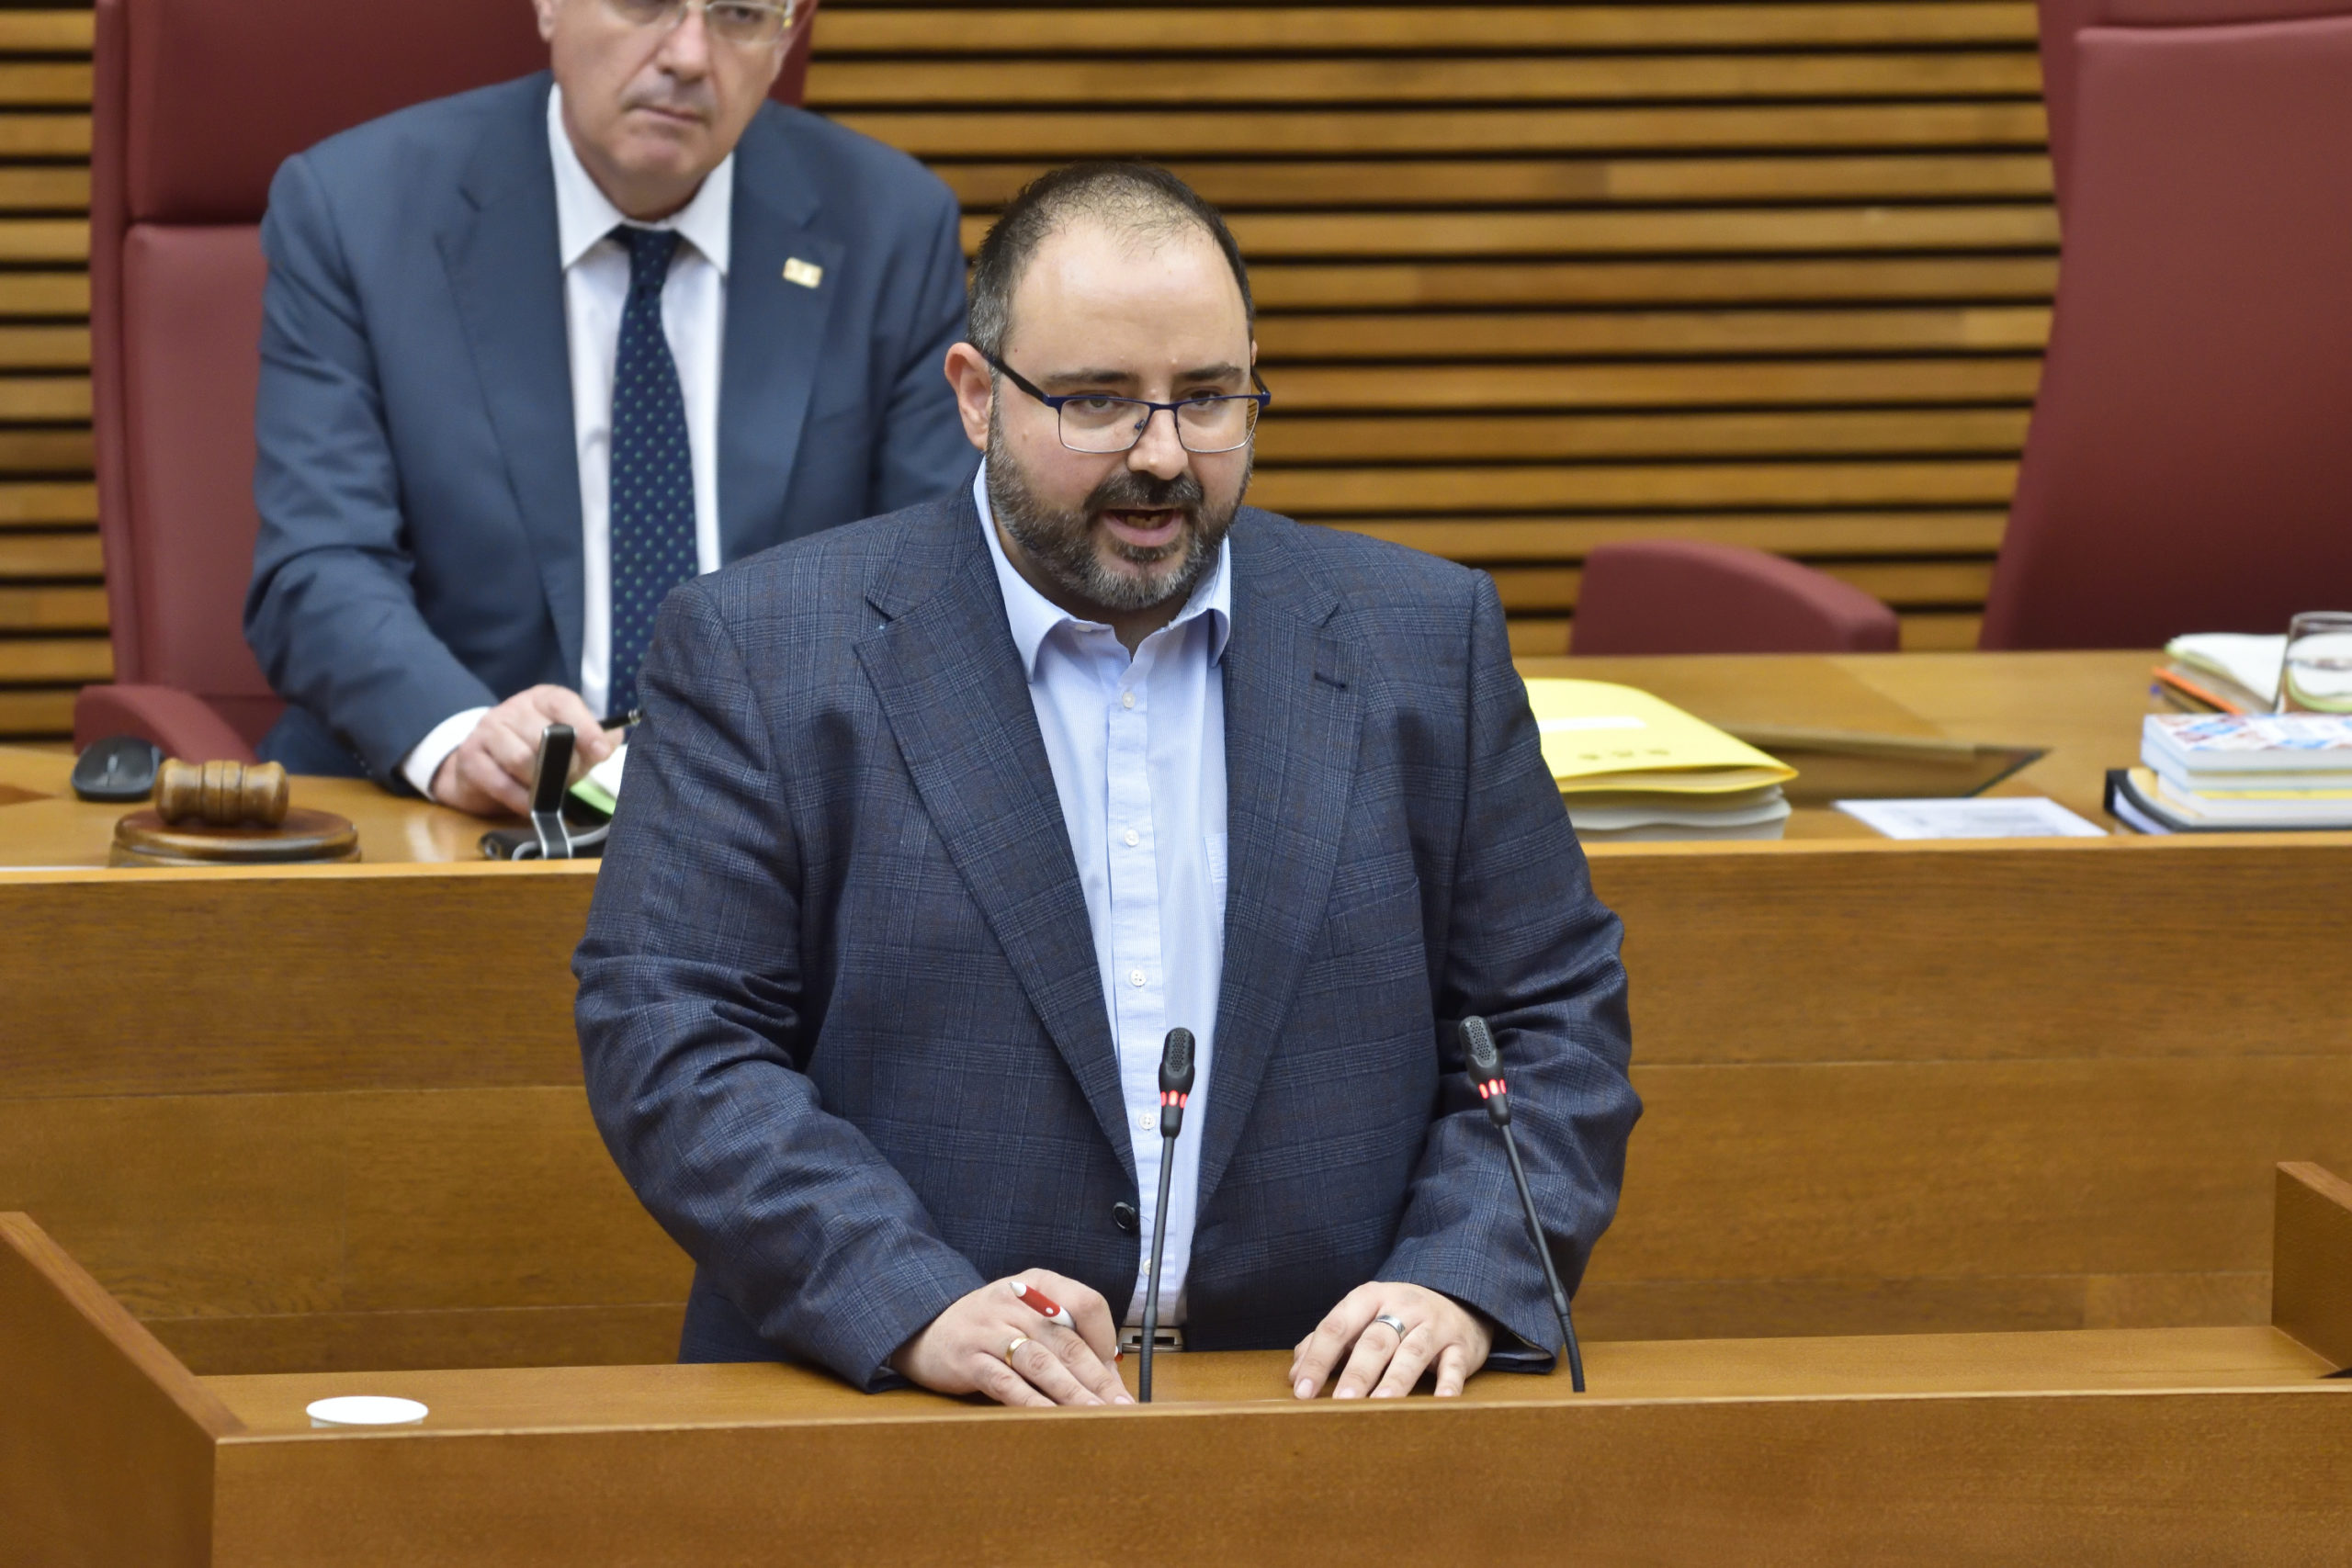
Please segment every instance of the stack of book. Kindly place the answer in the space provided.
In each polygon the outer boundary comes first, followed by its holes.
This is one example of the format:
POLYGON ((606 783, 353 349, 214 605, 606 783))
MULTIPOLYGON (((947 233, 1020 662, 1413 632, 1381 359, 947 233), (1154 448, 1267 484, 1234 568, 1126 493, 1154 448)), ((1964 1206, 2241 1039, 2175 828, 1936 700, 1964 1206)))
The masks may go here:
POLYGON ((1772 757, 1638 689, 1600 682, 1536 678, 1526 684, 1541 733, 1543 752, 1580 838, 1596 842, 1679 839, 1778 839, 1792 811, 1781 789, 1797 773, 1772 757))
POLYGON ((2352 716, 2331 715, 2150 715, 2144 719, 2141 766, 2109 773, 2108 809, 2120 819, 2143 832, 2352 829, 2352 716))

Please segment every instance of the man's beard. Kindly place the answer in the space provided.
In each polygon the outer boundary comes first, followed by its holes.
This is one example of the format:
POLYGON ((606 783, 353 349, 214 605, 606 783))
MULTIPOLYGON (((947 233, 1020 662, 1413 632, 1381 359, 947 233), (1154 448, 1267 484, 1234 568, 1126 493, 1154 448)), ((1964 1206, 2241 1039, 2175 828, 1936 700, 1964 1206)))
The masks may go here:
POLYGON ((1188 597, 1212 566, 1248 487, 1250 457, 1234 500, 1220 509, 1210 509, 1199 479, 1189 469, 1170 480, 1122 465, 1073 510, 1057 509, 1039 500, 1006 444, 992 410, 988 463, 989 497, 997 521, 1043 572, 1064 590, 1089 604, 1114 612, 1136 612, 1188 597), (1158 569, 1136 573, 1114 572, 1098 555, 1092 518, 1103 511, 1179 509, 1187 518, 1175 541, 1157 549, 1137 549, 1106 535, 1110 551, 1130 565, 1158 569))

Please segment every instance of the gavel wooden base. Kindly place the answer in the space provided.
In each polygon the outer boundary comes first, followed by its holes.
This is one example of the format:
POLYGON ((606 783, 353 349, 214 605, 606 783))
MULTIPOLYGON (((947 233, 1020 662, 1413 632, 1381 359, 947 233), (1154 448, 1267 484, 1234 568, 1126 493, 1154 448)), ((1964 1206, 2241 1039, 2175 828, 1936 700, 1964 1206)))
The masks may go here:
POLYGON ((0 1550, 10 1562, 261 1568, 266 1565, 992 1562, 2013 1562, 2339 1561, 2352 1523, 2352 1383, 2326 1380, 2352 1346, 2352 1188, 2312 1167, 2285 1167, 2278 1177, 2277 1327, 1592 1345, 1589 1395, 1568 1395, 1563 1379, 1481 1375, 1462 1400, 1300 1404, 1283 1394, 1282 1354, 1170 1356, 1152 1408, 1017 1413, 910 1392, 866 1397, 813 1371, 774 1366, 596 1368, 195 1378, 20 1214, 0 1220, 0 1550), (413 1395, 432 1407, 424 1426, 373 1433, 312 1430, 302 1409, 312 1398, 358 1392, 413 1395))

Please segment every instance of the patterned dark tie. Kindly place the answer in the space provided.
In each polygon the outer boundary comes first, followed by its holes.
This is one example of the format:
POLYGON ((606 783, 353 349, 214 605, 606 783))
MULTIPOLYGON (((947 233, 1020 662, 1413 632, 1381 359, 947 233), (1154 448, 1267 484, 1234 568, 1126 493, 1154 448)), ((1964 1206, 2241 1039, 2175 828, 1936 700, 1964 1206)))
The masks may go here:
POLYGON ((623 225, 612 235, 630 252, 631 277, 619 333, 612 414, 609 479, 610 620, 609 715, 616 720, 638 705, 638 673, 650 638, 657 610, 669 591, 697 574, 694 479, 681 383, 663 324, 661 295, 680 237, 675 231, 623 225))

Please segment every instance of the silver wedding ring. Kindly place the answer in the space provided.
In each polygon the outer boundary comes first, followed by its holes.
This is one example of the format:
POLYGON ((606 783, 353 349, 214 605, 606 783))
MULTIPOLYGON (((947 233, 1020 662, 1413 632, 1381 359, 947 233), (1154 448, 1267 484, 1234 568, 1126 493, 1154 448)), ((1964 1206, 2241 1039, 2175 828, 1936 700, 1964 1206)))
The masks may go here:
POLYGON ((1401 1340, 1407 1334, 1407 1325, 1394 1314, 1384 1313, 1376 1315, 1374 1321, 1389 1326, 1401 1340))

